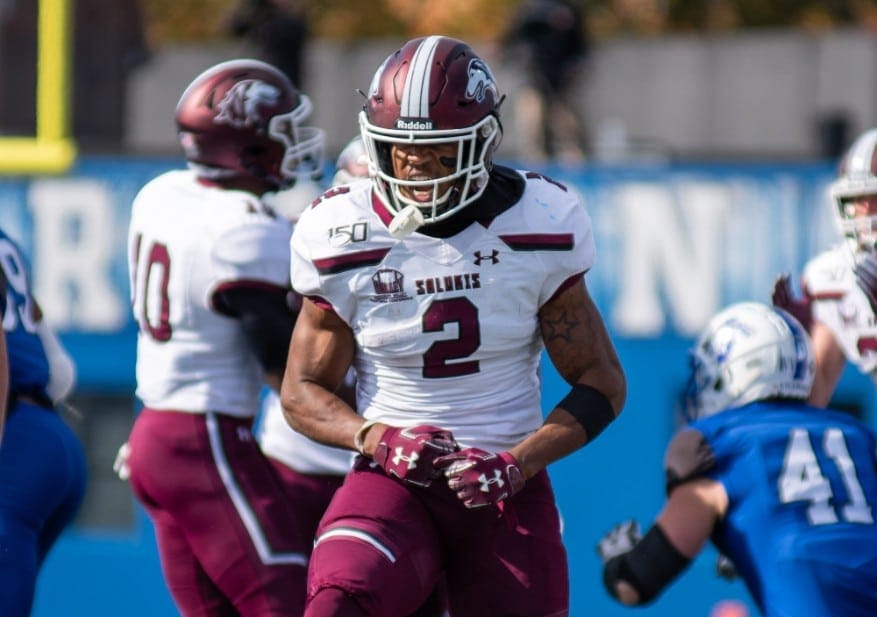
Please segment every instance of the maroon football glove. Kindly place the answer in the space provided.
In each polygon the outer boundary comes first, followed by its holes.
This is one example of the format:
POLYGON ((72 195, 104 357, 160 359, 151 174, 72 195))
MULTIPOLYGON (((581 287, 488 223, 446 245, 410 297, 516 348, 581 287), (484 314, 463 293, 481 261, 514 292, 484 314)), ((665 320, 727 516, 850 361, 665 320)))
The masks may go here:
POLYGON ((869 300, 872 309, 877 313, 877 254, 871 252, 855 267, 855 272, 857 283, 869 300))
POLYGON ((514 495, 522 489, 525 482, 523 474, 517 462, 509 452, 491 453, 475 448, 469 448, 441 457, 435 461, 436 467, 443 468, 450 489, 454 492, 467 508, 476 508, 498 503, 514 495))
POLYGON ((795 298, 790 279, 789 274, 783 274, 778 277, 775 282, 773 287, 771 299, 773 306, 784 310, 797 319, 805 329, 809 332, 812 325, 811 297, 805 293, 801 298, 795 298))
POLYGON ((432 463, 441 456, 457 451, 459 447, 450 431, 428 425, 421 425, 409 428, 388 427, 382 434, 372 458, 389 474, 397 477, 406 482, 420 486, 429 486, 432 480, 440 476, 441 472, 432 463))

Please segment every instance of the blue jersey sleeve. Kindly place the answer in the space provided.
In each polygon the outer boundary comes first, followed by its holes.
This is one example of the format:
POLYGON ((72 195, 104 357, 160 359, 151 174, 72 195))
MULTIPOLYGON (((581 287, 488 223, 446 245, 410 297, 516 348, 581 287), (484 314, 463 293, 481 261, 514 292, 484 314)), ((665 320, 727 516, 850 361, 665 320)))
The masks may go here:
POLYGON ((26 393, 38 399, 48 400, 46 390, 49 380, 49 362, 37 330, 35 316, 35 303, 32 295, 28 262, 15 242, 0 229, 0 268, 6 283, 6 292, 2 294, 4 306, 2 323, 6 336, 10 370, 10 394, 26 393))

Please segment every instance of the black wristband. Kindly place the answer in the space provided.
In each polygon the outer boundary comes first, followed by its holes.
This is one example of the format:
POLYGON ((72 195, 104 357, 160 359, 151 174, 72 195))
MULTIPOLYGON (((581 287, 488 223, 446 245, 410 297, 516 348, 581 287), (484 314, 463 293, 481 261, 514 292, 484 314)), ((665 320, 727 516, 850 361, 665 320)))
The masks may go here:
POLYGON ((637 604, 647 603, 656 597, 666 585, 676 578, 690 563, 690 559, 678 551, 667 538, 657 523, 649 531, 636 545, 632 550, 609 560, 604 567, 603 582, 608 591, 617 599, 616 586, 617 581, 625 581, 635 589, 639 597, 637 604))
POLYGON ((569 412, 585 430, 588 442, 592 441, 617 417, 609 400, 602 392, 590 386, 576 383, 568 394, 556 406, 569 412))

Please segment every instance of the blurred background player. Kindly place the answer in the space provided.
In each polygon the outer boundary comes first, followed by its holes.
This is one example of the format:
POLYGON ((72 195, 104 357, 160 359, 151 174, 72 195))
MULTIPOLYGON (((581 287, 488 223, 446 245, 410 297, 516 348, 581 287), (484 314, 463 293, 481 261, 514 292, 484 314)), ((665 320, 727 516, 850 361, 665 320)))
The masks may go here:
MULTIPOLYGON (((4 359, 8 359, 8 402, 5 423, 0 429, 0 576, 3 591, 0 595, 0 615, 12 617, 25 617, 30 614, 38 572, 51 548, 63 530, 73 519, 83 499, 86 483, 86 461, 80 442, 56 411, 55 406, 68 396, 75 384, 75 370, 71 360, 42 317, 42 312, 31 291, 30 270, 24 255, 10 237, 0 230, 0 273, 5 280, 5 291, 0 306, 6 345, 4 359)), ((0 361, 4 374, 6 362, 0 361)))
POLYGON ((305 12, 292 0, 239 0, 231 9, 225 21, 226 30, 233 35, 249 42, 257 52, 258 57, 280 70, 298 87, 306 85, 305 60, 309 31, 305 12))
POLYGON ((594 245, 588 214, 575 194, 547 177, 493 165, 492 155, 500 140, 499 93, 489 67, 466 43, 439 35, 411 40, 387 58, 375 74, 360 119, 371 181, 343 185, 326 194, 302 215, 292 237, 292 284, 304 297, 290 348, 281 396, 290 425, 317 441, 357 451, 360 455, 323 517, 309 571, 308 615, 407 615, 422 602, 445 572, 450 615, 565 615, 569 603, 567 563, 553 494, 545 467, 596 438, 620 411, 626 394, 625 378, 601 317, 586 291, 583 275, 594 262, 594 245), (544 420, 541 412, 539 366, 543 346, 572 390, 544 420), (356 372, 358 413, 333 393, 352 364, 356 372))
POLYGON ((873 615, 877 600, 877 531, 873 509, 877 501, 877 465, 874 435, 869 428, 847 414, 815 408, 806 403, 814 376, 814 359, 806 331, 789 313, 757 303, 739 303, 726 308, 711 320, 691 350, 691 373, 684 411, 690 424, 673 438, 665 457, 668 500, 651 529, 642 538, 633 520, 619 525, 603 538, 598 547, 604 562, 604 582, 611 595, 627 606, 649 603, 682 572, 710 539, 733 563, 765 616, 863 617, 873 615))
POLYGON ((504 54, 509 64, 516 66, 525 80, 516 93, 516 126, 529 157, 535 162, 544 162, 552 159, 568 164, 578 164, 584 162, 587 137, 583 119, 584 98, 580 94, 580 86, 584 78, 590 45, 585 25, 583 1, 577 0, 526 0, 520 4, 503 38, 504 54))
POLYGON ((134 314, 139 326, 137 353, 137 394, 144 406, 131 431, 128 463, 132 488, 154 523, 164 577, 182 615, 299 615, 303 609, 306 567, 314 533, 299 523, 296 507, 272 462, 263 454, 251 432, 263 382, 278 390, 295 315, 288 303, 290 223, 262 201, 264 195, 287 188, 297 177, 311 178, 322 159, 323 132, 303 125, 313 106, 278 69, 257 60, 236 60, 219 64, 199 74, 183 93, 176 110, 176 122, 189 169, 162 174, 143 188, 133 202, 129 235, 129 270, 134 314))
POLYGON ((332 179, 332 185, 337 186, 343 184, 348 184, 359 179, 368 178, 368 155, 361 137, 357 136, 347 143, 340 153, 337 159, 335 172, 332 179))
MULTIPOLYGON (((263 395, 262 410, 257 437, 262 450, 273 462, 292 500, 296 503, 296 515, 300 525, 313 538, 319 521, 334 493, 340 485, 352 462, 351 451, 319 444, 293 430, 285 420, 277 391, 268 388, 263 395)), ((275 193, 271 203, 276 212, 289 219, 294 226, 303 210, 324 191, 315 178, 298 178, 293 188, 275 193)), ((349 144, 339 156, 333 181, 343 177, 345 182, 356 178, 353 174, 367 174, 367 165, 364 169, 351 164, 357 162, 350 159, 349 144)), ((354 377, 351 370, 337 393, 351 406, 355 405, 354 377)), ((302 299, 291 291, 291 302, 298 310, 302 299)))
MULTIPOLYGON (((0 326, 0 446, 2 446, 3 429, 6 421, 10 378, 9 369, 9 365, 5 333, 4 329, 0 326)), ((6 306, 6 280, 4 272, 0 267, 0 317, 5 316, 6 306)))
POLYGON ((773 304, 791 312, 807 327, 812 338, 817 369, 810 401, 816 406, 826 406, 830 400, 848 359, 864 373, 874 375, 877 370, 877 255, 875 247, 877 243, 877 128, 863 133, 856 139, 842 159, 837 177, 830 187, 833 210, 843 236, 837 245, 812 258, 805 266, 802 278, 803 297, 794 297, 788 275, 779 278, 773 292, 773 304))

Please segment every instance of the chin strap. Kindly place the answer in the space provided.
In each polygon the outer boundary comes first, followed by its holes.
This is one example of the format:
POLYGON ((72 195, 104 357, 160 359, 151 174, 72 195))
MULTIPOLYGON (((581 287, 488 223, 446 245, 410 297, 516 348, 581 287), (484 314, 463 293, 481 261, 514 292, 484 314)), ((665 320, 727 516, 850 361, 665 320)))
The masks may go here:
POLYGON ((391 221, 388 227, 390 233, 394 238, 401 239, 411 234, 424 224, 425 221, 423 215, 418 207, 413 205, 408 205, 395 215, 391 221))

